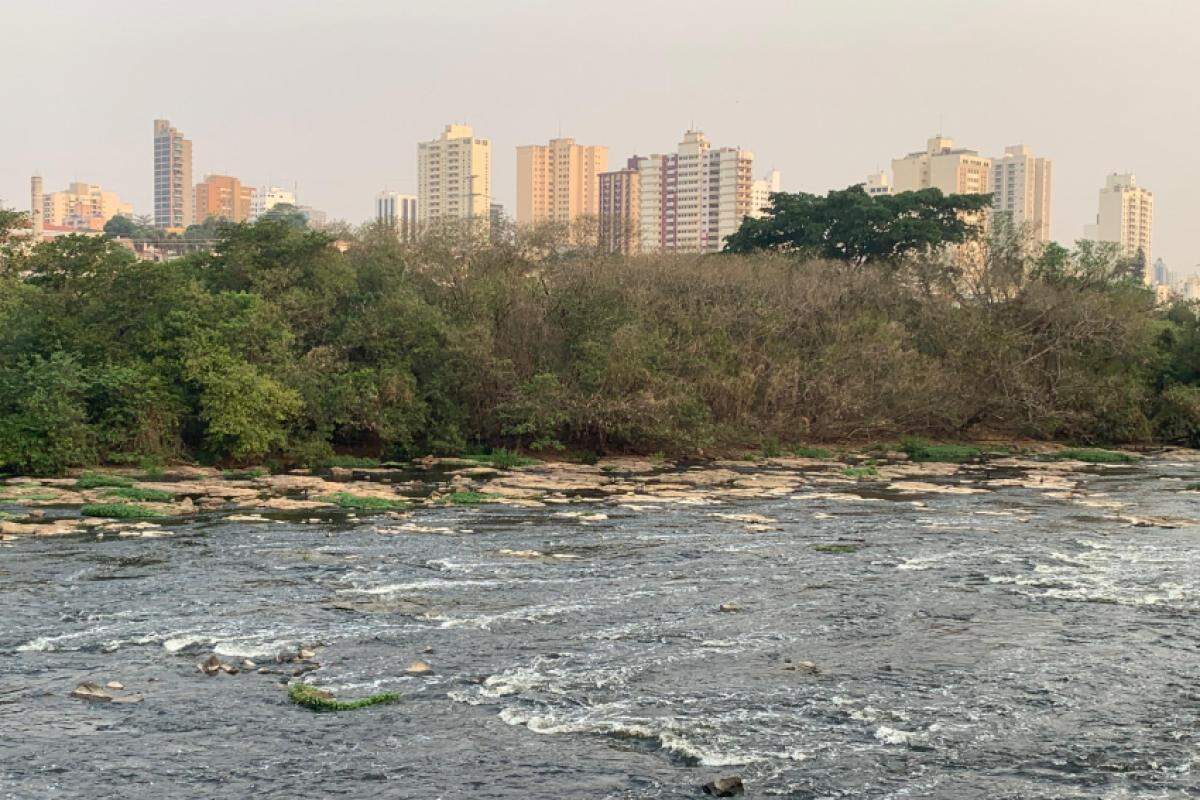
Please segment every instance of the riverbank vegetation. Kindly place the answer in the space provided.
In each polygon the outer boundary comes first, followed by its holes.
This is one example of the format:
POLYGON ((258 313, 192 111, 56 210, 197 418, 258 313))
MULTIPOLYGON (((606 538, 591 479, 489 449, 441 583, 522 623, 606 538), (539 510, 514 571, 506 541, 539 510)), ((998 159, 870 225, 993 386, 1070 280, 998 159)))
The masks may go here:
MULTIPOLYGON (((66 237, 32 248, 0 247, 0 472, 46 474, 101 462, 146 466, 184 457, 227 466, 373 464, 428 454, 473 454, 481 464, 515 465, 523 452, 710 454, 753 451, 825 453, 812 445, 851 440, 898 441, 903 435, 961 442, 984 436, 1065 440, 1081 445, 1165 442, 1200 445, 1200 321, 1193 305, 1160 306, 1114 253, 1094 245, 1034 251, 1016 237, 998 234, 956 262, 942 251, 912 250, 885 259, 873 243, 856 258, 815 258, 800 249, 767 253, 743 236, 740 255, 612 257, 578 245, 561 231, 537 231, 491 243, 462 231, 439 231, 414 244, 402 244, 387 230, 369 227, 335 247, 328 236, 284 219, 222 227, 215 250, 166 263, 136 262, 126 249, 102 238, 66 237)), ((972 458, 966 450, 913 456, 972 458)))

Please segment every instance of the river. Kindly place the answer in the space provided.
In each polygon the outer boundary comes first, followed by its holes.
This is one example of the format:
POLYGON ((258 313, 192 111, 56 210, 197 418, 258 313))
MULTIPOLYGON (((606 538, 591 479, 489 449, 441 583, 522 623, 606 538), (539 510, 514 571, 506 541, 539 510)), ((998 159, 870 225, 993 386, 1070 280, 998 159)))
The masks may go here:
POLYGON ((402 516, 349 516, 345 512, 203 513, 170 523, 156 539, 97 535, 16 538, 0 550, 0 798, 352 797, 357 798, 693 798, 715 776, 741 775, 749 798, 1180 798, 1200 795, 1200 544, 1195 461, 1156 456, 1135 465, 1055 471, 1057 485, 1037 487, 1023 470, 974 467, 901 490, 870 482, 801 479, 789 491, 754 497, 565 496, 544 504, 423 507, 402 516), (208 656, 275 668, 275 655, 311 647, 321 667, 304 678, 347 699, 386 690, 403 693, 402 703, 320 715, 289 703, 280 676, 251 668, 207 678, 195 665, 208 656), (84 680, 120 682, 140 703, 89 703, 67 697, 84 680), (430 673, 407 674, 414 659, 429 663, 430 673))

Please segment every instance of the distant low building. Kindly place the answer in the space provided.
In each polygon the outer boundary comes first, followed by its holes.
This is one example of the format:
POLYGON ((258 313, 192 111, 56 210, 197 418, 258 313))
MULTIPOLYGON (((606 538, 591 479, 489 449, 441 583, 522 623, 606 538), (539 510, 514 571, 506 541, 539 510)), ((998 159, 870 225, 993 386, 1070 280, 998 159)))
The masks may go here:
POLYGON ((894 188, 890 177, 886 171, 878 171, 867 176, 866 180, 862 185, 865 192, 872 197, 887 196, 894 194, 894 188))
MULTIPOLYGON (((73 182, 65 190, 42 195, 40 220, 34 218, 34 227, 54 230, 102 231, 105 224, 115 216, 122 215, 128 217, 134 216, 131 203, 123 202, 115 192, 104 191, 99 185, 73 182)), ((41 179, 34 177, 37 182, 35 192, 40 192, 41 179)))
POLYGON ((209 175, 195 186, 194 213, 196 223, 200 224, 211 218, 221 219, 237 223, 248 221, 252 213, 256 189, 242 184, 236 177, 221 175, 209 175))
POLYGON ((417 230, 417 197, 390 191, 384 191, 377 194, 375 200, 375 217, 376 221, 394 230, 402 241, 411 241, 416 238, 417 230))
POLYGON ((297 205, 295 193, 276 186, 267 186, 257 190, 251 202, 251 221, 256 220, 276 206, 283 204, 293 206, 297 205))

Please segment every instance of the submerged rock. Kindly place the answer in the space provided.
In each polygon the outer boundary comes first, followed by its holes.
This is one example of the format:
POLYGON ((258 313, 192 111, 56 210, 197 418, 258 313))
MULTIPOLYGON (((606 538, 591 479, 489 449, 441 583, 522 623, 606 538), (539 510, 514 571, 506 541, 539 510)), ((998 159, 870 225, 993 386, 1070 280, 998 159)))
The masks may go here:
POLYGON ((727 797, 742 796, 744 793, 744 787, 742 779, 736 776, 717 778, 702 787, 705 794, 718 797, 727 797))

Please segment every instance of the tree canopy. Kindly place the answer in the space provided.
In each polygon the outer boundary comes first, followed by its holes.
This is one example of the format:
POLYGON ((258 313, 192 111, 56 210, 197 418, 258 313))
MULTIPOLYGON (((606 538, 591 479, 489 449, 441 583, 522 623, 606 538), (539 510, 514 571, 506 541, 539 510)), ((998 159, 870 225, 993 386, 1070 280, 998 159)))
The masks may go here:
POLYGON ((739 230, 726 239, 726 253, 748 253, 763 250, 793 252, 801 255, 857 263, 894 260, 908 255, 926 253, 944 246, 964 243, 979 233, 978 217, 991 203, 990 195, 945 195, 938 188, 872 197, 859 185, 822 196, 804 193, 776 193, 771 196, 771 207, 762 218, 746 218, 739 230))

